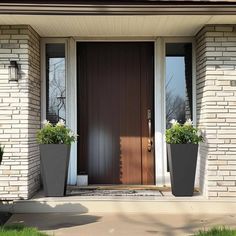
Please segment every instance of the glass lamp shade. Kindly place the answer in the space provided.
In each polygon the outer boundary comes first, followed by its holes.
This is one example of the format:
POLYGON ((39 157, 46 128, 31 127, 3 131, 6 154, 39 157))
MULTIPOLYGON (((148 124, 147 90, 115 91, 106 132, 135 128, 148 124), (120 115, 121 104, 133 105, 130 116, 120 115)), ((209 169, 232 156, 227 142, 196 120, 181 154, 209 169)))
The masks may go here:
POLYGON ((16 61, 11 61, 9 67, 9 81, 18 81, 18 65, 16 61))

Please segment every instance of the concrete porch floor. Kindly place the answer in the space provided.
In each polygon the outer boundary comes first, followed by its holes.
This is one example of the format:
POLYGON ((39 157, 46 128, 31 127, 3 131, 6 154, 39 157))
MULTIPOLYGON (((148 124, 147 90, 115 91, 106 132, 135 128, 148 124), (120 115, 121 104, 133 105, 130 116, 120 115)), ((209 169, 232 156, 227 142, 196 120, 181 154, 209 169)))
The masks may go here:
POLYGON ((200 214, 153 214, 147 213, 85 213, 81 214, 77 213, 70 213, 30 214, 14 214, 7 223, 9 224, 14 223, 18 223, 33 227, 36 227, 40 230, 49 233, 49 235, 60 236, 106 236, 110 235, 115 236, 149 236, 153 235, 164 236, 186 236, 192 235, 201 229, 206 229, 214 226, 221 225, 232 228, 236 228, 236 214, 228 214, 224 215, 220 214, 206 214, 208 215, 200 214))
POLYGON ((69 194, 63 197, 45 197, 43 191, 39 191, 32 199, 26 200, 17 200, 5 205, 5 209, 8 208, 11 213, 69 213, 86 214, 90 213, 119 214, 131 213, 140 214, 221 214, 227 214, 236 213, 236 199, 217 200, 213 199, 207 199, 197 193, 192 197, 174 197, 171 192, 158 189, 153 189, 149 190, 145 189, 134 190, 139 192, 132 193, 133 189, 127 189, 117 190, 111 189, 107 186, 99 190, 95 190, 107 194, 94 194, 93 189, 88 190, 89 194, 84 194, 85 189, 68 188, 69 194), (110 191, 118 191, 118 194, 113 192, 110 195, 110 191), (120 195, 119 191, 125 193, 120 195), (79 196, 78 192, 82 193, 79 196), (145 194, 149 191, 149 194, 145 194))
POLYGON ((51 235, 58 236, 91 236, 107 236, 111 235, 116 236, 147 236, 151 235, 166 236, 183 236, 192 235, 200 229, 206 229, 218 225, 224 225, 231 228, 236 228, 236 200, 229 201, 222 201, 208 200, 197 193, 192 197, 185 197, 177 198, 173 196, 168 188, 160 188, 144 186, 140 187, 130 186, 103 186, 73 187, 67 187, 67 196, 63 197, 43 197, 43 191, 38 192, 31 200, 25 200, 15 201, 12 206, 12 213, 14 213, 7 223, 18 223, 37 228, 51 235), (141 191, 149 192, 153 194, 136 195, 141 191), (110 191, 117 191, 121 194, 111 194, 110 191), (109 194, 94 194, 96 191, 109 194), (133 195, 132 191, 137 191, 133 195))

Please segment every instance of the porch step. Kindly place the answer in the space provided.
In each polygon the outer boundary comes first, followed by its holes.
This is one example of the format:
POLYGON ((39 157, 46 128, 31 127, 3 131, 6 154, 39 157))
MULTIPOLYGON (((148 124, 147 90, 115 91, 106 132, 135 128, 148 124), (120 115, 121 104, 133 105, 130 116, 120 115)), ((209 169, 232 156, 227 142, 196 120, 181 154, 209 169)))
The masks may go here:
POLYGON ((207 200, 200 196, 189 197, 185 198, 163 197, 93 197, 69 196, 71 197, 53 198, 43 198, 27 200, 18 200, 9 205, 9 211, 13 213, 63 213, 61 212, 70 213, 118 213, 116 214, 125 213, 147 213, 178 214, 227 214, 236 213, 236 199, 228 199, 224 201, 220 200, 207 200))

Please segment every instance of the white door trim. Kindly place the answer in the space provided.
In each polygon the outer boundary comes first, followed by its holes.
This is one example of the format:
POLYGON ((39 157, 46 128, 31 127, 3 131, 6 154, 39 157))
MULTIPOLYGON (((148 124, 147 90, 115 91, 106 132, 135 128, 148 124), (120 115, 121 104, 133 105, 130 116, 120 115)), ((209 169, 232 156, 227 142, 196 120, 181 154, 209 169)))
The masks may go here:
POLYGON ((154 128, 155 152, 154 156, 155 160, 155 185, 163 186, 165 182, 163 174, 164 167, 163 162, 164 158, 163 157, 163 149, 164 143, 162 126, 163 122, 163 118, 162 116, 163 112, 163 106, 161 105, 164 97, 163 91, 161 88, 163 87, 162 80, 163 76, 158 71, 163 71, 163 67, 161 59, 162 57, 161 50, 162 52, 163 47, 161 47, 161 43, 162 39, 160 38, 152 37, 118 38, 105 38, 101 37, 95 38, 90 38, 85 37, 81 38, 76 38, 76 42, 154 42, 154 115, 155 119, 154 124, 155 122, 154 128))
MULTIPOLYGON (((68 67, 66 89, 67 95, 67 101, 66 105, 67 109, 66 120, 68 121, 68 125, 71 129, 73 132, 77 134, 77 76, 76 55, 76 43, 74 39, 72 38, 71 37, 68 41, 67 45, 68 49, 68 67)), ((71 145, 71 150, 69 167, 68 176, 68 184, 72 185, 76 185, 77 183, 77 142, 76 142, 71 145)))
POLYGON ((164 165, 165 167, 164 148, 164 113, 164 105, 163 103, 165 95, 165 91, 164 89, 165 87, 163 83, 164 73, 163 61, 164 55, 164 46, 163 48, 164 43, 162 38, 158 38, 155 42, 155 57, 154 64, 155 62, 154 81, 154 105, 155 115, 154 113, 155 119, 155 169, 156 185, 158 186, 162 186, 165 184, 164 165))
MULTIPOLYGON (((163 166, 163 171, 164 181, 163 185, 168 186, 170 186, 170 174, 167 170, 167 155, 166 150, 165 133, 166 121, 165 117, 166 111, 165 90, 166 69, 165 57, 166 53, 166 46, 165 48, 166 43, 192 43, 192 91, 193 97, 192 101, 193 117, 193 124, 196 125, 196 64, 195 45, 195 41, 194 37, 163 37, 162 60, 161 58, 162 62, 163 73, 160 72, 162 77, 163 82, 162 85, 162 89, 164 92, 163 100, 161 102, 164 108, 163 109, 163 116, 162 114, 163 122, 163 147, 162 145, 163 150, 162 154, 163 166)), ((197 177, 196 180, 198 179, 197 177)))
MULTIPOLYGON (((43 121, 46 117, 46 85, 45 81, 46 79, 45 50, 45 45, 48 43, 65 43, 66 47, 66 97, 67 95, 66 105, 67 111, 66 118, 68 126, 75 132, 77 132, 77 69, 76 60, 77 56, 76 43, 84 41, 116 42, 133 42, 138 41, 142 42, 149 41, 154 42, 154 94, 155 128, 154 134, 155 142, 155 181, 157 186, 170 185, 169 173, 167 171, 166 149, 165 138, 165 128, 166 124, 165 117, 165 44, 169 42, 192 42, 193 46, 193 120, 196 125, 196 71, 195 48, 194 37, 165 37, 167 38, 160 37, 156 38, 152 37, 118 38, 97 38, 77 37, 75 38, 43 38, 41 41, 41 89, 41 118, 43 121)), ((70 160, 68 179, 68 184, 75 185, 77 181, 77 145, 76 143, 72 145, 70 160)))
MULTIPOLYGON (((77 134, 77 111, 76 102, 77 98, 76 93, 76 54, 75 41, 71 38, 42 38, 41 41, 41 119, 42 121, 46 119, 46 59, 45 61, 46 56, 46 52, 45 48, 46 44, 53 43, 61 43, 65 44, 65 55, 66 71, 65 75, 66 83, 66 121, 68 126, 77 134)), ((69 169, 68 178, 68 184, 76 184, 77 174, 77 147, 76 143, 71 145, 71 149, 69 169)))

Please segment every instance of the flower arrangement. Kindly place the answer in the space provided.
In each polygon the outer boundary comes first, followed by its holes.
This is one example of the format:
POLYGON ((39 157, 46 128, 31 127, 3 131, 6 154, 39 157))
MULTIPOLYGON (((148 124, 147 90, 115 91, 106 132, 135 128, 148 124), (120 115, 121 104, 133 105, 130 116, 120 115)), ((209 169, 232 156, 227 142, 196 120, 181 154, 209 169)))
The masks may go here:
POLYGON ((62 120, 61 120, 55 125, 51 124, 49 121, 45 120, 43 123, 43 127, 37 133, 37 142, 40 144, 66 144, 70 145, 72 143, 76 141, 76 139, 77 135, 76 135, 67 127, 66 126, 64 121, 62 120))
POLYGON ((193 122, 189 119, 183 124, 181 124, 176 120, 173 119, 170 123, 173 125, 168 129, 166 131, 166 135, 165 133, 166 138, 166 142, 169 144, 197 144, 204 141, 203 137, 201 134, 200 130, 197 128, 193 127, 193 122))
POLYGON ((4 146, 1 146, 0 144, 0 163, 1 165, 3 155, 4 153, 4 146))

